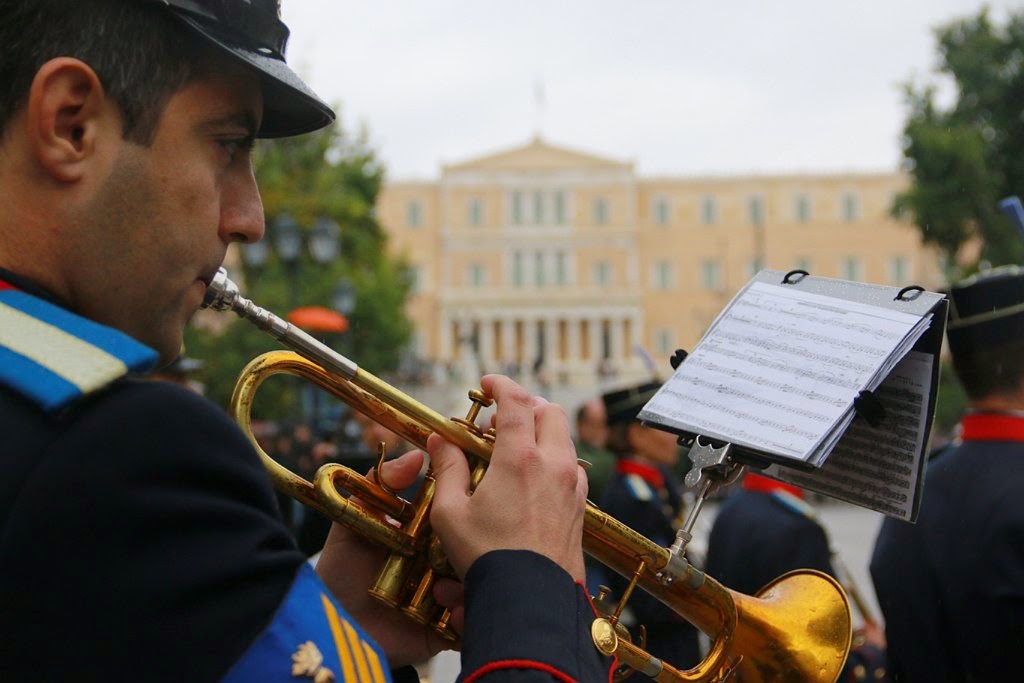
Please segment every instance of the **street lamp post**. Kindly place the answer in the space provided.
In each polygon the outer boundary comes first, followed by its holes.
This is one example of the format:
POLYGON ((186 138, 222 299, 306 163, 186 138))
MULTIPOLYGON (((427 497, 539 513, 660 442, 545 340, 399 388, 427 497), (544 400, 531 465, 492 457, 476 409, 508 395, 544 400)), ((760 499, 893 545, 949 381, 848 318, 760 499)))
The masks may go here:
MULTIPOLYGON (((316 264, 327 264, 337 259, 340 251, 341 229, 337 222, 326 216, 318 217, 307 237, 297 222, 289 213, 282 212, 271 223, 267 240, 244 244, 242 248, 242 256, 247 265, 256 269, 262 268, 268 261, 272 251, 276 253, 285 271, 288 293, 288 307, 290 311, 298 305, 299 289, 298 279, 304 247, 308 249, 310 257, 316 264)), ((314 420, 318 417, 315 392, 302 408, 308 422, 311 413, 314 420)), ((316 389, 310 386, 312 392, 316 389)))
POLYGON ((347 318, 355 310, 356 300, 356 292, 353 284, 348 278, 341 278, 336 285, 334 290, 332 303, 335 310, 347 318))
POLYGON ((274 246, 287 274, 289 299, 288 305, 290 310, 297 305, 298 289, 298 272, 304 239, 301 228, 290 214, 284 213, 277 217, 273 224, 271 236, 274 246))

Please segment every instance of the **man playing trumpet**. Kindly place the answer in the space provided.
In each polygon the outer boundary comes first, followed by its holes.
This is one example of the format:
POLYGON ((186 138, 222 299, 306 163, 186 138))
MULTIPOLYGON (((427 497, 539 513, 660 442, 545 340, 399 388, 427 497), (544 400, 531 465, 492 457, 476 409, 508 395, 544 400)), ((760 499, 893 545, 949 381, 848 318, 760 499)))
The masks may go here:
MULTIPOLYGON (((3 534, 0 543, 0 671, 4 680, 385 680, 415 675, 408 665, 437 653, 443 641, 366 596, 382 553, 340 527, 333 528, 315 572, 309 568, 277 514, 269 482, 252 448, 232 421, 202 397, 168 383, 140 382, 134 376, 173 359, 181 347, 182 332, 232 242, 253 242, 264 236, 263 212, 248 153, 255 138, 301 134, 327 125, 335 114, 284 64, 286 29, 272 0, 0 0, 0 277, 0 410, 3 534)), ((488 376, 480 384, 495 401, 498 435, 488 476, 470 497, 467 463, 458 449, 434 435, 428 444, 438 485, 431 520, 462 583, 441 580, 434 593, 462 634, 464 676, 489 681, 606 680, 608 663, 598 657, 587 630, 594 615, 583 591, 582 523, 588 486, 577 464, 564 412, 501 376, 488 376)), ((412 452, 386 464, 384 477, 398 489, 414 481, 424 454, 412 452)))

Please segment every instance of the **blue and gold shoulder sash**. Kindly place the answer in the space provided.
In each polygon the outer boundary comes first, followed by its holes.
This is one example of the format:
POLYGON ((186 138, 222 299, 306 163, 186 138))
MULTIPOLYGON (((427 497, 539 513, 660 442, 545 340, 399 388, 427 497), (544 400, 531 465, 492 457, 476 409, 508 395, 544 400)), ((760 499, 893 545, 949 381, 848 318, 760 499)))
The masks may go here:
POLYGON ((154 350, 123 333, 72 313, 58 306, 20 290, 0 279, 0 384, 11 388, 48 412, 55 412, 80 397, 103 387, 128 373, 149 370, 155 363, 158 355, 154 350))
POLYGON ((278 609, 272 622, 234 665, 223 680, 230 683, 257 681, 294 683, 304 680, 320 683, 391 683, 390 672, 385 657, 378 647, 333 598, 310 566, 303 562, 285 599, 278 609))

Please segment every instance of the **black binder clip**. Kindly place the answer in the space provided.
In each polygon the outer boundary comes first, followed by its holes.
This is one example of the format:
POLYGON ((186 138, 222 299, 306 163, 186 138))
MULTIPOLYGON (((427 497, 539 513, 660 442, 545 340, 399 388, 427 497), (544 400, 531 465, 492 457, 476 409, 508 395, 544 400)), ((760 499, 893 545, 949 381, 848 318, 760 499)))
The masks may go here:
POLYGON ((880 427, 886 416, 886 411, 884 406, 874 393, 866 390, 862 390, 854 401, 853 405, 856 413, 862 417, 873 427, 880 427))
POLYGON ((894 298, 893 301, 913 301, 924 292, 923 288, 917 285, 911 285, 902 288, 894 298))
POLYGON ((798 269, 794 269, 786 273, 782 280, 782 284, 796 284, 809 275, 809 274, 806 270, 798 269))
POLYGON ((676 349, 673 355, 670 359, 670 364, 673 370, 678 369, 679 365, 684 361, 688 354, 685 350, 681 349, 676 349))

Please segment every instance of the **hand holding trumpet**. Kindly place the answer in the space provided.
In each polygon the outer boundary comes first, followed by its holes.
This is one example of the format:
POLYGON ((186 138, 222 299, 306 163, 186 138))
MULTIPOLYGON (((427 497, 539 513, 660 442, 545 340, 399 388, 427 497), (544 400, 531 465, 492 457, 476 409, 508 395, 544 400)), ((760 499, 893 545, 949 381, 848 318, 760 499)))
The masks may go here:
MULTIPOLYGON (((469 466, 462 450, 434 433, 427 443, 437 487, 430 513, 431 522, 458 577, 463 578, 477 559, 493 550, 528 550, 543 555, 561 567, 576 581, 584 580, 582 531, 587 492, 586 475, 578 465, 564 410, 540 397, 533 397, 507 376, 489 375, 481 381, 482 390, 494 399, 497 409, 492 419, 497 435, 486 478, 472 491, 469 466)), ((367 591, 377 574, 385 551, 339 524, 334 524, 316 569, 322 578, 386 652, 395 666, 427 658, 452 644, 438 637, 431 629, 416 624, 371 597, 367 591)), ((391 487, 401 490, 412 483, 421 467, 423 454, 417 449, 382 465, 381 476, 391 487)), ((462 584, 452 579, 439 579, 432 592, 439 604, 452 610, 451 626, 461 634, 464 621, 462 584)))
POLYGON ((460 449, 435 434, 431 436, 428 446, 438 484, 431 512, 432 526, 441 539, 448 559, 459 576, 463 577, 476 559, 492 550, 511 549, 529 550, 549 558, 568 572, 577 582, 584 579, 582 533, 587 487, 586 473, 578 466, 564 409, 539 397, 531 397, 523 388, 507 377, 491 375, 482 378, 481 389, 495 400, 497 407, 493 422, 497 435, 487 474, 471 496, 469 470, 465 456, 460 449))

